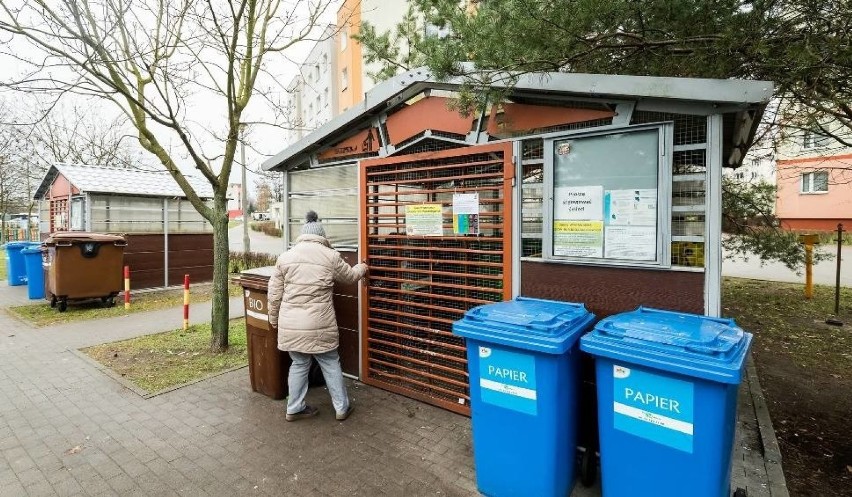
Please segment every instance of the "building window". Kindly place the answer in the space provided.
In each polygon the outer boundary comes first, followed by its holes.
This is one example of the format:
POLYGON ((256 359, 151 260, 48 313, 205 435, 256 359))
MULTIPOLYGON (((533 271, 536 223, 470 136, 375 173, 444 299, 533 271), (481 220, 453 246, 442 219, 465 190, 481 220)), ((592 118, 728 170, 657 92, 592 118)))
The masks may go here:
POLYGON ((323 73, 327 72, 327 71, 329 67, 328 59, 328 55, 327 54, 323 54, 322 63, 323 69, 323 73))
POLYGON ((828 171, 815 171, 802 174, 801 191, 803 193, 824 193, 828 192, 828 171))
POLYGON ((803 148, 807 149, 824 147, 829 145, 831 141, 831 137, 828 136, 818 128, 809 130, 805 130, 803 134, 803 148))
POLYGON ((320 67, 318 63, 314 68, 315 76, 315 78, 318 82, 320 78, 320 67))
POLYGON ((316 100, 316 106, 317 112, 318 114, 322 111, 321 97, 320 95, 317 95, 316 100))
POLYGON ((327 86, 324 90, 324 103, 325 105, 329 105, 330 100, 329 99, 329 89, 327 86))
POLYGON ((348 87, 348 68, 344 68, 341 73, 341 90, 346 90, 348 87))
POLYGON ((348 27, 344 26, 341 31, 340 46, 340 50, 342 51, 346 50, 348 43, 348 27))

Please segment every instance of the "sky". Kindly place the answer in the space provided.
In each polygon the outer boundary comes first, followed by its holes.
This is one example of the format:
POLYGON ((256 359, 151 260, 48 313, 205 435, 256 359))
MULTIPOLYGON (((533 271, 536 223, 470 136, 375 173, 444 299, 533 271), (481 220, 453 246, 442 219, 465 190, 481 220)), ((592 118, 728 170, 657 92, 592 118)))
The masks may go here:
MULTIPOLYGON (((224 129, 224 98, 212 99, 212 93, 196 85, 186 97, 185 117, 194 139, 198 140, 208 156, 219 156, 225 148, 215 133, 208 132, 211 128, 215 131, 224 129)), ((270 91, 277 100, 284 101, 283 89, 298 72, 298 64, 303 60, 316 42, 305 41, 296 44, 282 53, 268 53, 266 61, 270 74, 258 78, 256 88, 270 91)), ((23 61, 42 61, 41 52, 28 43, 14 38, 7 33, 0 33, 0 81, 17 77, 29 70, 31 66, 23 61)), ((245 153, 249 171, 260 170, 260 164, 268 157, 285 148, 284 130, 259 124, 248 127, 248 138, 245 153)), ((65 93, 56 111, 65 112, 77 106, 82 106, 110 121, 120 114, 114 103, 96 101, 90 98, 65 93)), ((256 93, 244 114, 243 120, 263 123, 274 120, 274 115, 262 95, 256 93)), ((7 91, 0 91, 0 98, 9 99, 15 102, 18 109, 31 111, 41 102, 50 101, 45 95, 37 98, 7 91)), ((174 135, 161 141, 165 146, 175 151, 173 158, 186 165, 181 168, 190 172, 193 168, 188 154, 180 151, 180 140, 174 135)), ((278 15, 295 14, 302 17, 306 14, 305 2, 314 0, 282 0, 282 9, 278 15)), ((331 4, 317 20, 318 29, 335 21, 339 0, 331 0, 331 4)), ((204 74, 196 65, 189 64, 184 68, 200 81, 205 81, 204 74)), ((67 69, 54 67, 49 70, 52 77, 61 78, 69 73, 67 69)), ((13 8, 26 4, 29 0, 4 0, 4 5, 13 8)), ((235 164, 230 177, 231 182, 240 182, 240 168, 235 164)), ((142 161, 156 165, 156 160, 145 156, 150 155, 139 147, 142 161)), ((253 194, 256 175, 249 172, 248 188, 253 194)), ((222 57, 211 58, 207 62, 218 62, 222 57)), ((165 136, 162 129, 154 129, 158 135, 165 136)), ((141 24, 147 22, 141 15, 138 19, 141 24)), ((240 161, 240 151, 238 147, 236 161, 240 161)), ((128 125, 128 132, 135 131, 128 125)), ((0 21, 5 16, 0 12, 0 21)))

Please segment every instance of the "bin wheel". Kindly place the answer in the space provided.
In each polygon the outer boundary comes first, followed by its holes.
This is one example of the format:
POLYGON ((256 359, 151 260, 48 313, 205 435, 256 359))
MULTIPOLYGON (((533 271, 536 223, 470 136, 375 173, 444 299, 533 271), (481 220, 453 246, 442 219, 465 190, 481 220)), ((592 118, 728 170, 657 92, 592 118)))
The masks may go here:
POLYGON ((52 296, 50 300, 50 306, 51 308, 55 308, 57 304, 57 298, 54 296, 52 296))
POLYGON ((65 312, 67 309, 67 300, 63 299, 58 302, 58 308, 59 312, 65 312))
POLYGON ((103 306, 106 307, 110 308, 115 306, 115 297, 113 296, 109 296, 107 297, 102 297, 101 300, 103 306))
POLYGON ((747 490, 742 488, 737 488, 735 492, 734 493, 734 497, 747 497, 747 490))
POLYGON ((595 453, 587 448, 582 455, 580 465, 580 480, 582 485, 586 487, 590 487, 594 485, 597 477, 597 468, 595 462, 595 453))

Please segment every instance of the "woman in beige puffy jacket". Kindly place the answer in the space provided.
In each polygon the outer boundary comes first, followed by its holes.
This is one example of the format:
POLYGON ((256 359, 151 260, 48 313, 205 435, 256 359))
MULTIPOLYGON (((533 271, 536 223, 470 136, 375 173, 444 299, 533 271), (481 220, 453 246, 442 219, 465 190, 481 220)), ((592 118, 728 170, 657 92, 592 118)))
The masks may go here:
POLYGON ((362 263, 351 268, 338 252, 331 247, 315 212, 309 211, 300 235, 293 247, 278 257, 268 290, 269 324, 278 330, 278 348, 289 353, 292 360, 288 378, 289 392, 286 417, 288 422, 318 415, 318 410, 304 402, 308 387, 308 375, 312 358, 316 359, 322 371, 338 420, 345 420, 352 411, 342 374, 338 353, 339 335, 332 299, 332 290, 335 282, 353 284, 366 275, 367 265, 362 263))

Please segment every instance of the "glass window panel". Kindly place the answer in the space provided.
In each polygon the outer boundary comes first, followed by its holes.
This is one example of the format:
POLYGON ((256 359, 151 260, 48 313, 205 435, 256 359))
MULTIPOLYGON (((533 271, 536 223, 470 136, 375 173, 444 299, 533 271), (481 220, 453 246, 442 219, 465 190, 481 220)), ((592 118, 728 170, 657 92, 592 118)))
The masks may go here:
POLYGON ((555 141, 552 152, 554 159, 554 206, 552 231, 553 255, 559 257, 645 261, 656 261, 659 255, 658 236, 658 212, 659 132, 655 129, 555 141))
POLYGON ((828 174, 825 170, 820 172, 813 172, 813 192, 828 192, 828 174))
POLYGON ((71 204, 71 230, 79 231, 84 230, 84 198, 73 198, 71 204))
MULTIPOLYGON (((354 247, 358 246, 358 236, 357 223, 335 223, 323 222, 322 225, 326 234, 326 237, 333 246, 337 247, 341 246, 354 247)), ((302 223, 290 223, 290 237, 291 243, 294 243, 301 233, 302 223)))
POLYGON ((291 197, 290 202, 290 213, 291 219, 303 220, 305 213, 309 210, 313 210, 317 212, 321 219, 344 218, 356 219, 358 211, 358 199, 356 194, 349 195, 291 197))
POLYGON ((343 189, 357 189, 358 185, 357 178, 357 165, 346 166, 314 169, 290 172, 289 177, 290 182, 289 189, 290 193, 309 192, 322 190, 343 189))

